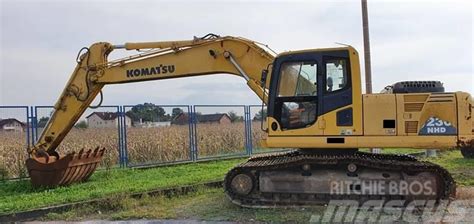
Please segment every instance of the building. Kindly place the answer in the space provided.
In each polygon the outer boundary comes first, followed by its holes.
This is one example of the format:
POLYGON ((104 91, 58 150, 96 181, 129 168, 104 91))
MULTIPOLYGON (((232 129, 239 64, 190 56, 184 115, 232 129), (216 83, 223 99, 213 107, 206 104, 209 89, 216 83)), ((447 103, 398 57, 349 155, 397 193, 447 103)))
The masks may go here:
POLYGON ((27 126, 26 124, 14 118, 9 118, 7 119, 0 119, 0 131, 7 131, 22 132, 26 130, 27 126))
MULTIPOLYGON (((118 126, 118 118, 117 113, 113 112, 94 112, 92 113, 86 117, 88 126, 90 128, 117 128, 118 126)), ((125 119, 126 128, 131 126, 131 119, 126 114, 125 119)))
POLYGON ((134 127, 147 128, 153 128, 162 127, 166 127, 171 125, 171 122, 169 121, 155 122, 151 122, 147 121, 145 122, 139 121, 141 122, 135 123, 133 125, 134 127))
MULTIPOLYGON (((215 114, 197 114, 196 117, 196 123, 200 123, 219 124, 228 124, 232 123, 230 118, 227 114, 223 113, 217 113, 215 114)), ((187 113, 180 113, 171 123, 171 124, 176 125, 182 125, 189 124, 189 114, 187 113)))

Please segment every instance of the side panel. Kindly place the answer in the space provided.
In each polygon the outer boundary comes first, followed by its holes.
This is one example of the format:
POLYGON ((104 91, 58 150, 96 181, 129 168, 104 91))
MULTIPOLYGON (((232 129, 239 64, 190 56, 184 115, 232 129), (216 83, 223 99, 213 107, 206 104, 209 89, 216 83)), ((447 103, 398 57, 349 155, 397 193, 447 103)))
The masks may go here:
POLYGON ((473 115, 474 111, 474 102, 471 96, 467 93, 461 92, 456 92, 456 96, 458 108, 458 123, 459 137, 459 141, 463 143, 460 144, 473 144, 469 142, 474 141, 474 120, 473 115))
POLYGON ((396 98, 394 94, 368 94, 363 96, 364 130, 364 135, 369 136, 396 135, 397 125, 396 126, 397 113, 396 102, 396 98))
POLYGON ((456 136, 458 126, 456 109, 457 105, 454 93, 422 93, 418 94, 396 94, 397 100, 397 114, 398 136, 414 136, 418 135, 423 136, 456 136))

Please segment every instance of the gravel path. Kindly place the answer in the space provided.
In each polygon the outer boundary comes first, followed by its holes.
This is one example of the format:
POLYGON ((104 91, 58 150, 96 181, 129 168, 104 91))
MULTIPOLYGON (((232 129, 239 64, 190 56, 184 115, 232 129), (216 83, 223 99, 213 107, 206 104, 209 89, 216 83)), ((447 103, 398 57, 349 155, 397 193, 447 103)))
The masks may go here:
POLYGON ((137 220, 117 221, 95 220, 76 222, 53 221, 51 222, 36 222, 38 221, 30 222, 26 222, 24 223, 31 224, 38 224, 42 223, 51 224, 76 223, 74 224, 100 224, 104 223, 109 224, 127 224, 131 223, 136 224, 136 223, 141 224, 233 224, 236 222, 223 222, 209 221, 193 220, 189 220, 183 219, 185 220, 137 220))

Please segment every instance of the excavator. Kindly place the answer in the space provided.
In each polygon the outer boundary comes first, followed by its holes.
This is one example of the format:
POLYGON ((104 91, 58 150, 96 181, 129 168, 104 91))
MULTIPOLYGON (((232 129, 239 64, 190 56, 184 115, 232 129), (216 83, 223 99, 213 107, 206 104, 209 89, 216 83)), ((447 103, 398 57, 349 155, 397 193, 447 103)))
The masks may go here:
POLYGON ((54 112, 36 144, 29 148, 30 157, 26 163, 33 186, 53 187, 87 180, 97 167, 105 151, 99 148, 61 156, 56 150, 66 135, 99 94, 102 102, 102 88, 106 85, 219 74, 229 74, 242 77, 267 107, 266 124, 261 127, 268 133, 261 145, 270 148, 289 148, 294 150, 256 155, 233 168, 226 174, 223 186, 227 197, 235 204, 246 207, 293 206, 327 203, 331 199, 347 199, 363 201, 377 199, 403 199, 407 200, 424 199, 438 200, 451 198, 455 195, 456 185, 448 171, 441 166, 406 155, 373 154, 359 149, 370 148, 397 148, 446 149, 457 148, 470 153, 474 145, 473 100, 469 93, 440 91, 438 82, 411 81, 395 84, 390 93, 362 94, 358 52, 352 46, 344 45, 339 47, 290 51, 277 54, 264 44, 240 37, 209 35, 189 40, 114 44, 103 42, 95 43, 79 52, 76 67, 54 107, 54 112), (118 49, 137 50, 137 54, 116 60, 108 61, 108 54, 118 49))

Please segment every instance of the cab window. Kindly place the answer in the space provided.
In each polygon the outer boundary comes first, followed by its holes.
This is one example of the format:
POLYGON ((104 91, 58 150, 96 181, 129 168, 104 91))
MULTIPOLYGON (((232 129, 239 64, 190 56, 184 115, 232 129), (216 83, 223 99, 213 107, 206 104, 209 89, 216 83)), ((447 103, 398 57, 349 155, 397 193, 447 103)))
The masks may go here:
POLYGON ((279 85, 278 97, 303 96, 317 96, 316 86, 317 68, 317 64, 313 62, 287 62, 282 64, 279 85))
POLYGON ((337 59, 333 60, 330 60, 326 61, 325 66, 326 64, 326 91, 329 92, 333 92, 344 88, 347 84, 347 64, 345 59, 337 59))
POLYGON ((282 129, 292 129, 305 127, 314 123, 317 117, 317 78, 318 66, 316 62, 284 62, 280 68, 280 72, 278 90, 276 105, 277 110, 276 114, 282 129))

